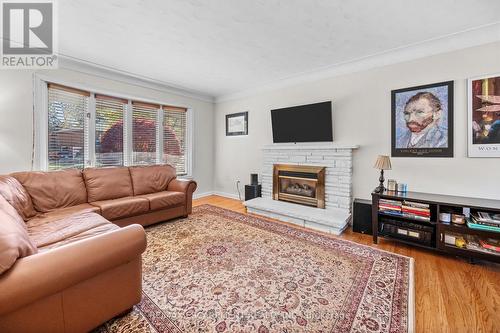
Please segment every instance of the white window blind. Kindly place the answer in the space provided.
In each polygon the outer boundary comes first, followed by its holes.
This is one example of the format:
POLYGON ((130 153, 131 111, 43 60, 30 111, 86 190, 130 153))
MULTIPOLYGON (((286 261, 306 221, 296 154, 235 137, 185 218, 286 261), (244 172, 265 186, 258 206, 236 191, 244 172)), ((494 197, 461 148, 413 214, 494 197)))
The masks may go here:
POLYGON ((186 129, 187 123, 187 109, 169 106, 163 106, 163 160, 167 163, 175 167, 178 175, 184 175, 187 173, 186 158, 186 145, 187 133, 186 129))
POLYGON ((144 165, 157 163, 157 153, 158 143, 157 139, 158 127, 158 112, 161 106, 157 105, 132 101, 132 165, 144 165))
POLYGON ((124 113, 126 110, 127 100, 96 94, 95 99, 95 165, 99 167, 104 166, 120 166, 124 165, 124 113))
POLYGON ((69 168, 84 168, 86 159, 86 153, 88 145, 88 118, 89 98, 90 94, 87 92, 52 84, 48 84, 48 170, 55 170, 69 168))

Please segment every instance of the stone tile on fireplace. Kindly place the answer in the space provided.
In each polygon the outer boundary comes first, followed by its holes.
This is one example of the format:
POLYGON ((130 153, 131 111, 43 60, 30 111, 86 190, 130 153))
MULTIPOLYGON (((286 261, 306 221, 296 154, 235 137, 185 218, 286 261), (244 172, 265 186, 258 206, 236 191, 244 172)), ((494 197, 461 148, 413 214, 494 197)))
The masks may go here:
POLYGON ((347 210, 341 209, 331 209, 329 210, 301 205, 267 198, 255 198, 244 202, 248 212, 267 217, 309 228, 338 235, 346 228, 350 220, 350 214, 347 210))

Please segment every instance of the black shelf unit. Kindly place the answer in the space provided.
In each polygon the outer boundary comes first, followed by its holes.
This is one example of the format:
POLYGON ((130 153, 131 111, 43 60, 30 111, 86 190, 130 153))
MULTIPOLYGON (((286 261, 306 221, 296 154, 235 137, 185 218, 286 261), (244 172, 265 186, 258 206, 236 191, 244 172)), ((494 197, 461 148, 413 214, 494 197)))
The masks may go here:
POLYGON ((500 236, 499 232, 472 229, 465 225, 461 225, 450 223, 444 223, 439 221, 439 216, 440 212, 461 213, 464 208, 469 208, 472 214, 478 211, 484 211, 492 213, 500 213, 500 200, 483 199, 415 192, 395 192, 386 190, 380 193, 376 192, 372 192, 372 216, 373 242, 377 243, 379 238, 381 238, 448 254, 467 258, 471 261, 475 259, 485 260, 500 263, 500 255, 493 253, 487 253, 471 249, 461 248, 445 243, 445 235, 456 235, 466 237, 476 236, 483 239, 490 238, 499 240, 500 236), (433 238, 430 246, 414 241, 400 238, 388 235, 381 234, 381 224, 385 219, 395 219, 406 222, 434 228, 433 229, 433 238), (385 199, 399 201, 410 201, 424 204, 428 204, 431 211, 431 218, 429 222, 408 217, 389 214, 379 211, 379 203, 380 199, 385 199))

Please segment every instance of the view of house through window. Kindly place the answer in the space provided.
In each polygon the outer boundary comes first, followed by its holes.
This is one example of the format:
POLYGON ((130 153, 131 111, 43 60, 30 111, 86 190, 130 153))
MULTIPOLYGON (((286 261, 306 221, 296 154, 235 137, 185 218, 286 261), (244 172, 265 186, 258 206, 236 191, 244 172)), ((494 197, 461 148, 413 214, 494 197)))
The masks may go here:
POLYGON ((187 175, 187 109, 120 98, 83 91, 53 84, 48 84, 48 170, 71 168, 135 165, 145 165, 167 163, 175 167, 178 175, 187 175))
POLYGON ((60 86, 50 84, 48 91, 48 160, 49 170, 54 170, 68 168, 83 168, 85 164, 85 147, 88 140, 88 128, 86 118, 89 106, 89 93, 60 86))
POLYGON ((158 119, 160 107, 159 105, 140 103, 132 102, 132 122, 133 160, 133 165, 154 164, 157 159, 157 152, 159 147, 157 145, 158 119))
POLYGON ((163 159, 169 164, 173 165, 179 173, 186 173, 186 158, 185 154, 186 146, 186 109, 170 107, 164 107, 163 126, 164 130, 163 141, 163 159))
POLYGON ((95 95, 95 166, 119 166, 124 165, 124 115, 128 104, 127 100, 120 99, 101 95, 95 95))

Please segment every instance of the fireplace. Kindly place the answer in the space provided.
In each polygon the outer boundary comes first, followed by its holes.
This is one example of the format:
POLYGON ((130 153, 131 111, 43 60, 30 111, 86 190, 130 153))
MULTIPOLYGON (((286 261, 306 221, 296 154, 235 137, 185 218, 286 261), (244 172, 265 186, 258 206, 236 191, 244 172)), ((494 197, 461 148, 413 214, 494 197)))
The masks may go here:
POLYGON ((275 164, 273 175, 273 199, 278 200, 291 202, 321 208, 325 208, 325 167, 296 165, 275 164))

